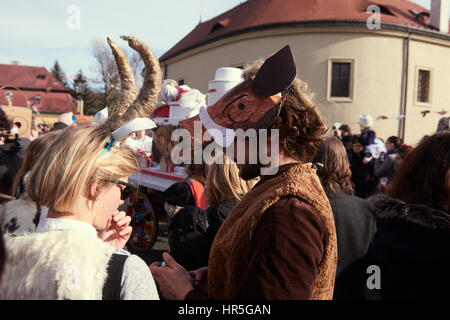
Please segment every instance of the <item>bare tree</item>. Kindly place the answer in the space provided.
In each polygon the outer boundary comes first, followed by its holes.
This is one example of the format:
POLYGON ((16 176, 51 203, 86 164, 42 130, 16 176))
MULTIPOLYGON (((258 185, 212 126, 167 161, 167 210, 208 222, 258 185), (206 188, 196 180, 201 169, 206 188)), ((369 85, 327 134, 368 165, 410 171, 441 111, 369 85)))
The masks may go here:
MULTIPOLYGON (((104 106, 111 105, 119 96, 120 84, 120 80, 113 55, 106 41, 97 38, 92 40, 92 53, 97 62, 95 68, 95 70, 100 77, 99 81, 102 85, 103 100, 104 106)), ((143 62, 139 55, 135 52, 128 54, 127 49, 122 49, 127 56, 131 67, 135 74, 138 85, 140 85, 142 81, 141 72, 143 68, 143 62)))

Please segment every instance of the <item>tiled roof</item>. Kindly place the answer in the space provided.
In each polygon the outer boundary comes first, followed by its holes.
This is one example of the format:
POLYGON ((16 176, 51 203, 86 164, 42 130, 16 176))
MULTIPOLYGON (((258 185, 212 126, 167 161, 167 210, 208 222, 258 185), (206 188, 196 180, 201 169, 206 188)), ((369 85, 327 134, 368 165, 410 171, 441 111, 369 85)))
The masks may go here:
POLYGON ((0 89, 0 105, 8 105, 5 94, 9 91, 13 93, 12 106, 21 106, 26 107, 27 103, 24 96, 24 94, 30 103, 28 106, 31 107, 31 102, 34 101, 39 101, 31 99, 38 95, 41 97, 38 104, 33 105, 32 108, 34 112, 62 113, 69 112, 77 112, 77 106, 76 102, 69 93, 57 92, 34 91, 22 90, 19 91, 10 89, 0 89))
POLYGON ((377 4, 381 9, 381 22, 386 23, 421 28, 428 31, 434 30, 426 21, 421 21, 409 10, 413 10, 418 13, 423 12, 429 14, 429 10, 407 0, 287 0, 249 0, 208 21, 199 24, 185 37, 159 58, 163 61, 202 44, 221 38, 244 32, 266 27, 272 27, 289 24, 309 22, 321 22, 358 21, 365 22, 371 14, 366 12, 368 7, 377 4))
POLYGON ((31 98, 40 96, 39 104, 34 105, 33 111, 38 112, 48 112, 53 113, 76 112, 76 103, 70 94, 68 89, 61 83, 48 71, 43 67, 0 64, 0 87, 8 86, 0 90, 0 105, 8 105, 5 94, 9 91, 13 93, 12 105, 17 106, 22 106, 27 107, 27 98, 29 102, 36 101, 31 98), (18 88, 18 90, 13 89, 18 88))

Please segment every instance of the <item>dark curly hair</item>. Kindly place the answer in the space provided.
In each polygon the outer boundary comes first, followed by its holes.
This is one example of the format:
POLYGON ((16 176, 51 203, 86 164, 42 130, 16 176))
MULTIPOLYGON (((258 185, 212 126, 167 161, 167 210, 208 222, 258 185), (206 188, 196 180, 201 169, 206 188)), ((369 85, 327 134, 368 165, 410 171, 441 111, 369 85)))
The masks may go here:
POLYGON ((0 130, 4 130, 8 131, 10 130, 12 126, 12 122, 8 117, 4 111, 0 108, 0 130))
MULTIPOLYGON (((283 100, 280 113, 276 120, 268 129, 279 129, 280 149, 285 154, 299 161, 310 161, 314 156, 325 134, 328 130, 326 127, 325 122, 312 100, 313 95, 308 90, 308 85, 297 77, 290 86, 282 92, 283 100)), ((245 80, 253 77, 264 62, 261 58, 245 68, 243 75, 245 80)))
POLYGON ((394 183, 390 193, 392 197, 402 200, 408 203, 420 204, 449 213, 450 191, 450 131, 443 131, 430 136, 425 136, 419 143, 406 157, 403 161, 396 175, 394 183))

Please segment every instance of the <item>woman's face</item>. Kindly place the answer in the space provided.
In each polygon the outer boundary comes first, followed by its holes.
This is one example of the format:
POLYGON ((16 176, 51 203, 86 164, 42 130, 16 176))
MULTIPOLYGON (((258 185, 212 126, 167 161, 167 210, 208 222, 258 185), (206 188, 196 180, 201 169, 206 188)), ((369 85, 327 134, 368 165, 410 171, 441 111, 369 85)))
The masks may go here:
POLYGON ((363 146, 359 143, 354 143, 353 146, 353 151, 357 154, 361 153, 363 150, 363 146))
MULTIPOLYGON (((97 230, 103 230, 106 226, 108 220, 112 215, 118 208, 118 207, 124 203, 124 200, 121 200, 121 190, 125 188, 125 185, 116 184, 107 182, 103 188, 98 196, 97 200, 94 205, 95 215, 93 225, 97 230)), ((128 182, 128 177, 122 177, 118 180, 125 182, 128 182)))

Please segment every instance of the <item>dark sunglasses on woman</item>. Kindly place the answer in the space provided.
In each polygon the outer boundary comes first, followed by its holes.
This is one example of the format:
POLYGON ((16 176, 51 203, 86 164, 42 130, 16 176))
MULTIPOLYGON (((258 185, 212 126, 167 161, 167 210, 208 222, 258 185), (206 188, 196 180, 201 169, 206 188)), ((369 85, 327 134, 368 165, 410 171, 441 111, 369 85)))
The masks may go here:
POLYGON ((126 187, 122 189, 120 186, 119 188, 121 191, 121 200, 126 200, 131 194, 134 189, 136 189, 137 188, 133 185, 119 180, 114 181, 110 180, 106 180, 106 181, 117 185, 122 185, 126 187))

